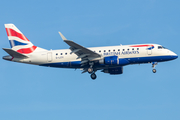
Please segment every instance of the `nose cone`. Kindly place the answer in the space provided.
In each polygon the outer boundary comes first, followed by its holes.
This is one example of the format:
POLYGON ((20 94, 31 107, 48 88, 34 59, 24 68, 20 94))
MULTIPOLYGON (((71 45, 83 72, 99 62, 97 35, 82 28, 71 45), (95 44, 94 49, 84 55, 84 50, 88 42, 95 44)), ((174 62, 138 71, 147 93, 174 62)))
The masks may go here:
POLYGON ((178 57, 177 53, 176 55, 172 56, 173 59, 177 59, 178 57))
POLYGON ((173 52, 171 52, 171 55, 172 59, 177 59, 178 57, 178 55, 173 52))

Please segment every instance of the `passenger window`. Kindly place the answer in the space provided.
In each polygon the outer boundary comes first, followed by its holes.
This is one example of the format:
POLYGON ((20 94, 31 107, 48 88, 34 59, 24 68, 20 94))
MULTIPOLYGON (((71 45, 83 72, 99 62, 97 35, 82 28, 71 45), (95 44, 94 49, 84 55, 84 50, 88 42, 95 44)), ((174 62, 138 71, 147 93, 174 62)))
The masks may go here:
POLYGON ((109 51, 110 53, 110 50, 109 51))
POLYGON ((139 50, 139 48, 136 49, 139 50))
POLYGON ((131 49, 134 50, 134 48, 131 49))
POLYGON ((55 54, 58 55, 58 53, 55 54))
POLYGON ((106 50, 103 51, 106 52, 106 50))
POLYGON ((64 54, 67 55, 67 53, 64 54))
POLYGON ((130 50, 128 49, 127 49, 128 51, 130 50))
POLYGON ((60 54, 63 55, 63 53, 60 54))
POLYGON ((120 51, 120 49, 117 50, 120 51))
POLYGON ((125 50, 124 48, 123 51, 125 50))
POLYGON ((115 51, 114 49, 113 51, 115 51))
POLYGON ((101 52, 101 51, 102 50, 98 51, 101 52))

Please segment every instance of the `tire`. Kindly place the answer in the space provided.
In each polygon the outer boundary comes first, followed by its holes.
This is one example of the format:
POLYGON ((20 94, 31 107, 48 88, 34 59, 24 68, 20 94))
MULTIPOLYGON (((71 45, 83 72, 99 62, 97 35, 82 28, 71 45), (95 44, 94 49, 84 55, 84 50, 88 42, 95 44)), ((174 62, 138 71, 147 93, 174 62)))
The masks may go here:
POLYGON ((91 73, 91 77, 94 81, 97 77, 95 73, 94 72, 92 75, 91 73))
POLYGON ((93 68, 89 67, 91 68, 88 68, 88 73, 92 73, 93 72, 93 68))
POLYGON ((151 70, 154 72, 152 73, 156 73, 156 69, 151 70))

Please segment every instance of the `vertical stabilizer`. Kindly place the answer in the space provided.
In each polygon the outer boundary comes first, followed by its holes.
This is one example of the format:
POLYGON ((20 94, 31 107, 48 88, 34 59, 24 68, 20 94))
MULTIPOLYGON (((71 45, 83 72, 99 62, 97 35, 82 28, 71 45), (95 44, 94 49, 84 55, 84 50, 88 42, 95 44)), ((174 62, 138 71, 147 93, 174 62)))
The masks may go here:
POLYGON ((11 47, 13 50, 19 52, 17 53, 25 54, 29 54, 36 50, 37 47, 32 44, 19 29, 13 24, 5 24, 5 27, 7 34, 11 47))

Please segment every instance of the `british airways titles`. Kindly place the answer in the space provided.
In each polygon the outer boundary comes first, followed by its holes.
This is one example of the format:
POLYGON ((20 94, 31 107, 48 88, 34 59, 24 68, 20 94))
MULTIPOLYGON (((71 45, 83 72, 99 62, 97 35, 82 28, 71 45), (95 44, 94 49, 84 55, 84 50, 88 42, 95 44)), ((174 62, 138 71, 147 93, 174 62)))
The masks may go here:
POLYGON ((106 52, 103 54, 104 56, 115 55, 122 55, 135 54, 139 54, 139 51, 124 51, 122 52, 106 52))

